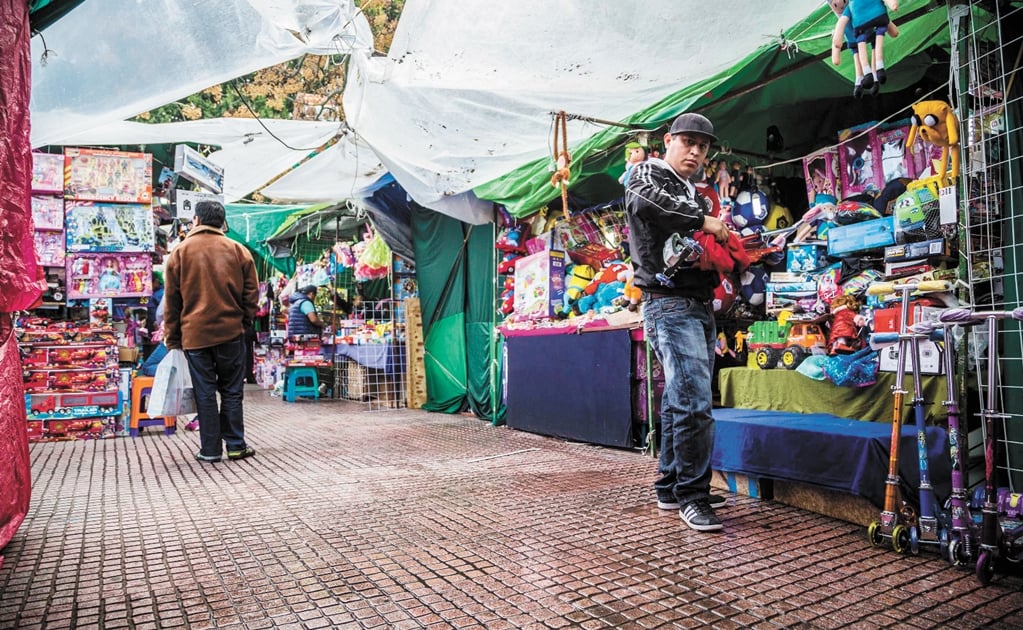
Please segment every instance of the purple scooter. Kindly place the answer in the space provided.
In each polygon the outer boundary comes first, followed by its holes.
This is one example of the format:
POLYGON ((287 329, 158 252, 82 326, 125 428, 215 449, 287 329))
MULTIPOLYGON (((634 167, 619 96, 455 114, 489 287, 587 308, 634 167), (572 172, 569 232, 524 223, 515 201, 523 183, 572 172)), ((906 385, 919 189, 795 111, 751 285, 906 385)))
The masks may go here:
POLYGON ((1023 307, 1012 311, 984 311, 978 312, 960 308, 945 310, 938 318, 943 323, 976 324, 986 321, 988 344, 987 360, 986 401, 980 413, 985 428, 985 494, 979 540, 979 552, 976 559, 975 573, 981 584, 989 584, 994 575, 997 562, 1003 559, 1016 564, 1023 560, 1023 521, 1016 519, 1000 519, 999 514, 995 475, 995 419, 1008 417, 1000 409, 997 393, 999 354, 998 350, 997 321, 1011 317, 1019 321, 1023 320, 1023 307))

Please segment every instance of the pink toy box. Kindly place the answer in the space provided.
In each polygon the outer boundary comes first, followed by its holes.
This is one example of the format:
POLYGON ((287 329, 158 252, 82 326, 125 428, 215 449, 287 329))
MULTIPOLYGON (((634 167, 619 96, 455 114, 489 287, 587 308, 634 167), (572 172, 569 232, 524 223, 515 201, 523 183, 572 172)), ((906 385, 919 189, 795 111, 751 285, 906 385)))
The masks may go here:
POLYGON ((880 192, 884 183, 881 172, 881 152, 878 145, 876 131, 871 128, 875 123, 868 123, 839 132, 839 158, 841 170, 841 180, 842 192, 845 198, 871 190, 880 192))
POLYGON ((877 133, 877 146, 879 150, 882 182, 887 183, 898 178, 914 178, 918 175, 916 163, 910 152, 906 150, 906 142, 910 128, 910 122, 906 121, 881 128, 877 133))
POLYGON ((34 153, 32 153, 33 161, 33 173, 31 185, 31 190, 35 192, 62 193, 64 181, 64 158, 63 154, 34 153))
POLYGON ((565 253, 559 250, 548 250, 526 256, 518 260, 515 266, 514 283, 514 311, 517 316, 532 319, 539 319, 551 317, 561 313, 563 307, 565 263, 565 253))
POLYGON ((829 148, 804 158, 803 163, 808 199, 810 207, 825 203, 835 203, 842 198, 841 186, 839 172, 838 149, 829 148))
POLYGON ((60 197, 56 197, 40 195, 32 195, 31 202, 32 215, 35 229, 40 230, 64 230, 64 200, 60 197))
POLYGON ((152 257, 148 254, 87 254, 76 253, 66 255, 66 270, 68 298, 73 299, 108 297, 136 297, 152 295, 152 257))

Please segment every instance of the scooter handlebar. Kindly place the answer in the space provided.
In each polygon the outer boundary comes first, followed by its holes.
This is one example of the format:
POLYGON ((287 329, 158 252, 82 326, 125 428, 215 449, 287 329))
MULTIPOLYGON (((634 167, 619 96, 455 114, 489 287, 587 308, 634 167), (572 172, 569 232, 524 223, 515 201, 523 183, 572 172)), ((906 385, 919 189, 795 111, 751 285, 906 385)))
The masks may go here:
POLYGON ((870 285, 867 289, 868 295, 884 295, 904 291, 914 291, 918 293, 939 292, 947 291, 951 290, 952 286, 949 282, 942 280, 931 280, 912 283, 903 283, 877 282, 870 285))
POLYGON ((960 308, 946 309, 939 314, 939 321, 948 324, 971 325, 980 323, 990 319, 1004 319, 1011 318, 1019 321, 1023 321, 1023 306, 1011 311, 1006 310, 1000 311, 975 311, 965 308, 960 308))
POLYGON ((896 344, 899 342, 900 336, 898 332, 887 332, 883 333, 874 333, 869 336, 869 344, 871 349, 876 351, 896 344))

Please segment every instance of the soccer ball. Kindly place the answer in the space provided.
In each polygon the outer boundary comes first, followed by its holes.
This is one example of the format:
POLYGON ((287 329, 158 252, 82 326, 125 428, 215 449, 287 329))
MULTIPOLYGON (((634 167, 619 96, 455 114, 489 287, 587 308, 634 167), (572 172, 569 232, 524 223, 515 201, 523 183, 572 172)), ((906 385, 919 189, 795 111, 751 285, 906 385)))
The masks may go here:
POLYGON ((768 276, 766 270, 761 266, 757 265, 749 268, 744 272, 740 276, 739 296, 748 304, 752 306, 759 306, 764 304, 768 276))
POLYGON ((765 193, 758 191, 744 191, 737 194, 735 205, 732 211, 732 221, 742 234, 747 234, 763 231, 763 225, 770 211, 770 204, 765 193))
POLYGON ((734 304, 736 296, 735 287, 732 278, 723 274, 720 277, 720 284, 715 288, 713 302, 714 312, 724 314, 728 312, 734 304))

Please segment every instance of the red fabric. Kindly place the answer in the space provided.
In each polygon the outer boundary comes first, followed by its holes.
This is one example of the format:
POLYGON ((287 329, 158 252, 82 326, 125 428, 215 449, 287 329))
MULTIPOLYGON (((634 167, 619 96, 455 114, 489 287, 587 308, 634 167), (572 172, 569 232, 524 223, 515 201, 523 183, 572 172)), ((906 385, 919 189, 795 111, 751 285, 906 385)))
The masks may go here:
POLYGON ((21 363, 10 317, 11 312, 24 309, 33 303, 42 292, 37 280, 30 208, 30 192, 32 165, 29 134, 30 58, 30 34, 27 3, 23 0, 0 0, 0 141, 0 551, 10 541, 25 518, 29 505, 31 485, 21 363))
POLYGON ((717 271, 723 274, 739 273, 746 270, 750 266, 751 262, 739 237, 736 233, 730 231, 727 243, 722 244, 715 240, 714 236, 708 232, 696 231, 693 237, 702 247, 704 251, 696 265, 700 270, 717 271))

